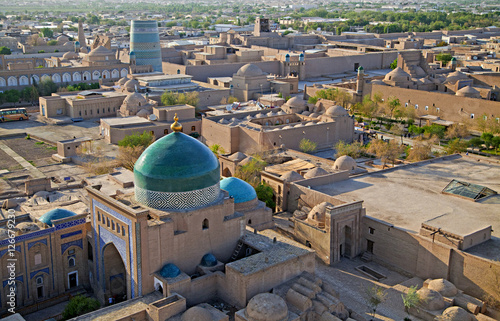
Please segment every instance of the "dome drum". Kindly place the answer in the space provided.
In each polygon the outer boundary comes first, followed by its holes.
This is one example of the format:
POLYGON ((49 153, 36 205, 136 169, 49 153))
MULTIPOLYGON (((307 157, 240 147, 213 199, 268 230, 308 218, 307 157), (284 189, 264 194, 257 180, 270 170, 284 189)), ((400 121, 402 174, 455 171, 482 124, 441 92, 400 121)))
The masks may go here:
POLYGON ((138 202, 146 206, 161 210, 181 210, 192 209, 206 206, 216 201, 220 196, 220 165, 216 157, 210 149, 197 140, 185 134, 178 132, 174 132, 160 139, 147 148, 139 158, 134 167, 135 197, 138 202))

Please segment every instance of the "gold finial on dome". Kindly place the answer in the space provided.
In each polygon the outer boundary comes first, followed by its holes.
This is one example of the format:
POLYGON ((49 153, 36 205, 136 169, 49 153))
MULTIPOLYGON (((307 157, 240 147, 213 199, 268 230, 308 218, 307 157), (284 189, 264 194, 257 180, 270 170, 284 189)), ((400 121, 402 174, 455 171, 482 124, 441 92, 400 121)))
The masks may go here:
POLYGON ((175 132, 181 132, 182 130, 182 126, 178 121, 177 113, 176 112, 174 118, 174 122, 171 126, 171 129, 175 132))

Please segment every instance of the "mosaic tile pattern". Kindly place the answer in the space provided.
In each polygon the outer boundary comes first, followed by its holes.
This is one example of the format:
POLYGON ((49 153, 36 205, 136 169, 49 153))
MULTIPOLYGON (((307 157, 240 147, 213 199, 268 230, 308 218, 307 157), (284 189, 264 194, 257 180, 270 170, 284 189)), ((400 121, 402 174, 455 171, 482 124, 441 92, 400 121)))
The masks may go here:
MULTIPOLYGON (((99 271, 101 262, 103 262, 100 256, 104 247, 103 240, 99 237, 99 244, 97 238, 101 230, 97 231, 96 228, 98 226, 97 221, 97 209, 98 209, 116 218, 127 225, 127 233, 129 240, 129 253, 134 253, 132 233, 132 221, 128 218, 113 210, 107 206, 94 199, 92 201, 92 213, 94 236, 95 259, 96 263, 95 267, 96 269, 97 280, 99 283, 100 277, 99 271)), ((120 253, 124 262, 126 267, 130 265, 131 283, 130 285, 131 289, 131 298, 135 298, 135 282, 137 281, 138 285, 142 285, 142 275, 138 273, 139 280, 136 280, 134 273, 135 269, 133 254, 128 258, 125 250, 125 254, 120 253)), ((120 252, 118 245, 116 243, 115 245, 120 252)), ((116 237, 124 242, 123 239, 116 237)), ((111 234, 109 231, 105 231, 111 234)), ((126 248, 126 244, 124 248, 126 248)), ((139 290, 141 292, 140 287, 139 290)))
POLYGON ((61 239, 69 237, 76 235, 78 235, 82 233, 81 229, 76 231, 64 234, 61 235, 61 239))
POLYGON ((162 192, 145 190, 135 185, 135 196, 137 201, 142 204, 149 207, 161 210, 180 210, 191 209, 205 206, 217 200, 220 192, 220 182, 216 184, 203 189, 185 192, 162 192))
POLYGON ((31 279, 39 273, 42 272, 48 274, 49 274, 49 269, 48 267, 46 268, 31 272, 30 275, 30 279, 31 279))
POLYGON ((30 248, 32 247, 38 243, 41 243, 47 245, 47 239, 42 239, 40 240, 39 240, 28 243, 28 250, 32 249, 30 248))
POLYGON ((61 245, 61 255, 65 253, 64 252, 70 247, 73 246, 77 246, 83 249, 83 240, 81 239, 77 240, 76 240, 62 244, 61 245))
MULTIPOLYGON (((14 279, 17 281, 21 281, 19 282, 24 283, 23 276, 21 275, 22 276, 18 276, 14 279)), ((9 280, 4 280, 3 283, 3 287, 5 287, 7 285, 9 280)))

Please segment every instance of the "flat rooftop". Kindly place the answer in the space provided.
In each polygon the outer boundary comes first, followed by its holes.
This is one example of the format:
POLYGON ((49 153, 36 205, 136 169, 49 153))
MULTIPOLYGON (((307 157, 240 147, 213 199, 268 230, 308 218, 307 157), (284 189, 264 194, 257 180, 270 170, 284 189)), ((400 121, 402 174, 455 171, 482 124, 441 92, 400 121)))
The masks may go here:
POLYGON ((227 266, 245 275, 249 275, 264 270, 269 267, 274 265, 283 263, 287 261, 313 253, 313 250, 295 241, 283 236, 272 230, 267 230, 261 231, 257 234, 250 232, 248 228, 242 241, 247 245, 261 252, 227 264, 227 266), (276 236, 277 242, 273 244, 273 240, 276 236))
POLYGON ((476 202, 451 195, 441 194, 442 190, 454 179, 484 186, 496 191, 500 191, 500 166, 498 161, 468 156, 456 155, 448 158, 406 166, 401 166, 389 171, 381 171, 355 177, 329 185, 311 186, 316 190, 331 195, 343 201, 363 200, 367 215, 418 234, 422 222, 428 221, 440 216, 447 219, 435 219, 435 223, 440 223, 440 227, 450 232, 462 235, 471 233, 481 228, 491 225, 493 230, 492 237, 500 238, 500 195, 491 196, 476 202))
POLYGON ((164 74, 162 75, 140 76, 135 77, 136 80, 141 81, 150 81, 163 80, 178 79, 187 78, 191 79, 193 76, 182 74, 164 74))
POLYGON ((111 118, 102 118, 101 121, 108 124, 109 126, 114 127, 126 127, 140 125, 145 125, 150 124, 152 123, 148 120, 144 118, 137 116, 133 116, 129 117, 125 117, 121 118, 117 117, 111 118))

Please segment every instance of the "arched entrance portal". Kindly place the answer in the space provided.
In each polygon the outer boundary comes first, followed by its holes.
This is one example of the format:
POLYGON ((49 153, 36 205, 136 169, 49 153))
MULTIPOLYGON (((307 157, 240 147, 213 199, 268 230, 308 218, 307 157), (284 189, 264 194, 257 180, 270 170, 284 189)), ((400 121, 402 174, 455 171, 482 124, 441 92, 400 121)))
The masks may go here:
POLYGON ((231 177, 232 175, 231 170, 230 172, 229 168, 226 167, 223 171, 222 174, 222 176, 227 177, 231 177))
POLYGON ((113 243, 109 243, 104 247, 103 252, 103 256, 105 279, 105 293, 107 302, 109 302, 108 298, 113 298, 113 302, 119 302, 127 299, 127 282, 126 271, 125 266, 121 257, 118 251, 113 243))

